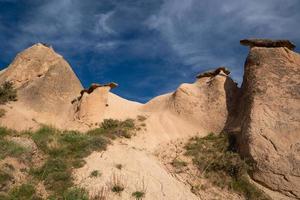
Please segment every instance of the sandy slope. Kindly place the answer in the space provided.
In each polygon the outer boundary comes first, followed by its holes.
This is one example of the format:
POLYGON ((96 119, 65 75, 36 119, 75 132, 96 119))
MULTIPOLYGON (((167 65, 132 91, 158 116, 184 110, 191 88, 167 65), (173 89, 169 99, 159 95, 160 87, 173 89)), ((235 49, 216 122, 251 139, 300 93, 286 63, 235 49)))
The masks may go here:
POLYGON ((18 90, 18 101, 0 107, 7 111, 5 116, 0 119, 0 125, 18 130, 35 129, 41 124, 52 125, 61 129, 72 129, 83 131, 96 127, 105 119, 109 118, 118 119, 136 118, 139 114, 147 117, 145 122, 146 128, 138 132, 136 136, 130 139, 122 139, 111 146, 103 153, 94 153, 86 159, 86 164, 83 168, 76 170, 74 176, 78 184, 95 193, 108 185, 113 174, 120 176, 125 185, 125 190, 121 196, 115 195, 108 199, 132 199, 131 194, 141 186, 141 182, 145 183, 146 188, 146 199, 153 200, 159 199, 174 200, 191 200, 199 198, 190 191, 190 187, 177 179, 166 169, 157 156, 160 147, 179 139, 186 139, 194 135, 204 136, 210 132, 220 132, 225 125, 228 116, 231 110, 231 104, 237 90, 236 84, 225 74, 220 73, 213 77, 205 77, 198 79, 192 84, 181 84, 175 92, 156 97, 146 104, 142 104, 124 99, 110 92, 110 86, 97 87, 91 93, 85 92, 81 93, 83 87, 67 62, 51 48, 41 44, 37 44, 19 54, 8 68, 0 73, 0 83, 9 80, 13 82, 18 90), (91 170, 99 170, 103 175, 98 178, 89 178, 91 170), (121 163, 123 167, 120 171, 114 166, 121 163))
POLYGON ((168 141, 176 139, 180 137, 188 137, 188 136, 196 133, 196 128, 184 123, 171 114, 161 113, 150 113, 152 114, 146 121, 146 130, 137 133, 137 136, 129 140, 116 141, 115 144, 109 147, 108 150, 102 153, 94 153, 86 159, 86 165, 82 168, 76 171, 75 175, 78 183, 89 190, 93 193, 97 193, 102 187, 109 187, 111 179, 114 174, 120 177, 125 186, 125 190, 121 196, 111 194, 110 199, 132 199, 132 193, 139 189, 142 185, 143 181, 146 187, 146 199, 157 199, 188 200, 199 199, 194 194, 190 192, 190 187, 175 179, 165 168, 159 161, 155 154, 157 148, 168 141), (95 178, 90 178, 89 175, 94 170, 99 170, 102 174, 102 176, 95 178), (123 166, 121 170, 116 168, 117 163, 123 166))
MULTIPOLYGON (((125 186, 125 189, 121 196, 113 194, 109 191, 110 199, 133 199, 132 193, 139 189, 143 182, 147 188, 146 193, 146 199, 187 200, 200 199, 200 197, 193 194, 190 190, 190 186, 174 177, 161 162, 158 157, 159 152, 167 149, 170 141, 185 140, 190 137, 196 135, 204 136, 211 131, 217 131, 221 129, 218 127, 224 125, 226 116, 221 115, 214 110, 220 110, 223 105, 226 110, 226 92, 224 89, 224 84, 227 80, 227 76, 221 76, 214 79, 206 79, 190 84, 180 86, 176 92, 160 96, 152 100, 145 105, 125 100, 113 94, 109 94, 108 98, 109 106, 105 108, 104 114, 105 118, 113 118, 124 119, 128 117, 134 118, 138 115, 147 116, 145 129, 138 132, 136 136, 128 140, 121 140, 116 142, 104 152, 100 153, 95 152, 86 159, 86 164, 83 168, 76 170, 75 175, 77 183, 86 188, 94 194, 103 188, 108 190, 113 175, 119 176, 125 186), (203 126, 203 124, 208 117, 215 115, 215 122, 210 126, 203 126), (99 170, 103 176, 95 178, 88 177, 93 170, 99 170), (217 105, 210 106, 206 105, 210 98, 215 98, 215 100, 220 100, 217 105), (190 102, 182 94, 182 90, 184 95, 188 93, 195 94, 190 102), (194 106, 193 110, 186 110, 191 102, 194 106), (200 109, 210 109, 211 113, 203 113, 200 109), (121 170, 116 168, 117 163, 123 166, 121 170), (198 123, 196 119, 202 117, 202 120, 198 123), (213 87, 212 91, 209 91, 209 87, 213 87), (207 93, 209 93, 210 97, 206 97, 207 93), (160 149, 164 145, 166 149, 160 149), (200 92, 202 96, 196 95, 200 92)), ((206 199, 214 199, 214 195, 210 194, 203 197, 206 199)))

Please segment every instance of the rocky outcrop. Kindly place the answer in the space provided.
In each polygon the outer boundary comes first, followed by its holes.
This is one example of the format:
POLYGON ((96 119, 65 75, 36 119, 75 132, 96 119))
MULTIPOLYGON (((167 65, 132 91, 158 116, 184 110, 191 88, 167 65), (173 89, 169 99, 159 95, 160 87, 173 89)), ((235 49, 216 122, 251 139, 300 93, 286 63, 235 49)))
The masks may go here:
POLYGON ((104 115, 106 109, 109 105, 108 104, 109 91, 114 88, 118 86, 118 84, 111 82, 113 83, 103 84, 91 84, 90 88, 85 89, 80 92, 80 96, 76 99, 75 98, 72 102, 74 109, 74 115, 75 120, 78 120, 87 124, 99 123, 102 119, 104 115))
POLYGON ((285 47, 291 50, 294 50, 295 46, 296 47, 293 43, 288 40, 279 40, 261 39, 244 39, 240 41, 241 46, 242 45, 249 46, 252 48, 253 47, 263 47, 270 48, 281 47, 285 47))
POLYGON ((11 81, 14 85, 18 92, 18 101, 26 105, 26 107, 40 113, 46 113, 53 114, 58 116, 66 112, 71 105, 70 102, 82 89, 81 83, 68 63, 58 54, 52 49, 42 44, 38 43, 18 54, 14 60, 0 76, 0 83, 7 81, 11 81))
POLYGON ((207 133, 212 132, 218 133, 222 131, 227 121, 228 115, 232 112, 238 92, 237 84, 227 75, 230 71, 222 67, 209 72, 202 73, 201 77, 198 75, 195 83, 189 84, 185 83, 180 85, 175 92, 155 98, 149 102, 143 107, 147 110, 158 111, 167 110, 173 113, 182 119, 195 124, 199 127, 207 132, 207 133))
POLYGON ((240 151, 242 155, 250 157, 256 165, 252 178, 272 190, 282 193, 292 198, 300 199, 300 98, 300 55, 292 51, 284 44, 285 47, 269 48, 273 46, 283 46, 279 43, 267 43, 267 47, 258 47, 259 42, 254 42, 246 61, 244 78, 242 86, 242 92, 240 110, 238 118, 240 120, 241 130, 238 141, 240 151))

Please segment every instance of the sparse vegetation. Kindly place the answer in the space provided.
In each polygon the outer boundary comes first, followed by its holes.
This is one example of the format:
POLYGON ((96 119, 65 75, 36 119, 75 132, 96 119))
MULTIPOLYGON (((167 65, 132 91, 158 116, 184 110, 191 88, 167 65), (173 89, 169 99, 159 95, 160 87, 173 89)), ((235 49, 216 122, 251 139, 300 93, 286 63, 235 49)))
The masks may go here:
POLYGON ((8 183, 9 182, 13 179, 12 175, 6 170, 0 169, 0 189, 3 190, 8 183))
POLYGON ((186 155, 192 156, 194 164, 196 164, 200 171, 203 177, 208 178, 212 184, 216 185, 222 188, 227 188, 244 195, 245 198, 251 200, 264 200, 269 199, 265 194, 249 182, 247 175, 247 171, 251 169, 251 165, 244 160, 235 152, 231 150, 230 141, 228 136, 224 134, 217 135, 211 134, 203 138, 197 138, 199 137, 192 138, 186 146, 186 155))
POLYGON ((101 174, 98 170, 94 170, 90 173, 90 177, 97 177, 101 175, 101 174))
POLYGON ((89 135, 98 135, 105 136, 112 139, 117 139, 115 138, 120 137, 131 138, 136 128, 134 122, 135 121, 131 119, 127 119, 123 121, 111 119, 105 119, 101 124, 99 128, 94 129, 88 132, 89 135))
POLYGON ((173 159, 174 160, 170 163, 176 168, 181 168, 187 166, 187 163, 186 162, 181 160, 177 158, 173 159))
POLYGON ((5 104, 10 101, 16 101, 17 99, 17 93, 15 89, 13 87, 13 83, 8 81, 4 82, 0 87, 0 104, 5 104))
POLYGON ((143 200, 141 199, 145 198, 146 194, 146 189, 147 191, 144 180, 143 178, 142 182, 137 184, 136 191, 135 190, 132 194, 132 198, 133 197, 137 200, 143 200))
POLYGON ((47 160, 44 165, 40 168, 32 170, 32 174, 39 179, 44 181, 47 190, 53 191, 55 195, 60 196, 67 191, 67 189, 73 186, 73 180, 71 176, 72 169, 80 167, 82 162, 84 164, 83 158, 87 156, 94 151, 98 151, 105 150, 109 140, 103 136, 83 134, 73 131, 59 131, 50 127, 43 127, 38 131, 31 136, 37 145, 43 152, 49 156, 47 160))
POLYGON ((25 148, 12 141, 8 141, 7 139, 1 138, 0 143, 0 160, 5 158, 9 156, 12 157, 19 157, 25 153, 27 152, 25 148))
POLYGON ((88 194, 84 189, 80 188, 71 188, 65 192, 63 196, 63 200, 89 200, 89 198, 88 194))
POLYGON ((112 192, 117 194, 120 195, 123 191, 125 188, 125 187, 122 177, 117 175, 114 173, 111 178, 110 182, 108 183, 109 187, 112 192))
POLYGON ((94 196, 93 194, 92 200, 110 200, 108 199, 109 195, 109 192, 106 187, 102 187, 94 196))
MULTIPOLYGON (((84 158, 88 156, 94 151, 101 151, 106 149, 107 145, 111 143, 111 140, 120 137, 129 137, 135 129, 134 121, 130 119, 124 121, 108 119, 101 124, 99 128, 90 131, 84 134, 76 131, 61 131, 51 127, 45 126, 34 132, 27 131, 22 134, 26 137, 30 137, 35 143, 39 150, 43 153, 47 160, 40 167, 30 166, 29 175, 31 175, 32 179, 37 182, 42 181, 49 195, 49 199, 62 200, 73 199, 84 200, 89 198, 87 194, 83 189, 74 188, 72 174, 72 170, 83 166, 85 162, 84 158)), ((18 135, 19 133, 0 127, 0 159, 3 159, 8 156, 13 157, 19 157, 27 153, 27 149, 20 146, 16 143, 5 138, 18 135)), ((26 191, 32 193, 33 197, 37 198, 30 186, 26 185, 19 188, 10 189, 6 195, 10 198, 12 190, 15 194, 20 194, 26 191)), ((119 194, 124 190, 124 186, 121 182, 119 177, 116 176, 113 180, 113 185, 110 190, 119 194)), ((0 176, 0 184, 7 182, 11 178, 8 174, 1 171, 0 176)), ((96 177, 101 175, 99 171, 96 170, 91 173, 91 177, 96 177)), ((29 193, 26 199, 32 199, 32 196, 28 197, 29 193)), ((121 164, 118 168, 122 168, 121 164)))
POLYGON ((141 200, 145 197, 145 193, 142 191, 136 191, 132 193, 132 196, 137 200, 141 200))
POLYGON ((37 196, 36 191, 34 186, 30 184, 23 184, 19 186, 14 188, 10 191, 8 196, 4 199, 11 200, 42 200, 41 198, 37 196))

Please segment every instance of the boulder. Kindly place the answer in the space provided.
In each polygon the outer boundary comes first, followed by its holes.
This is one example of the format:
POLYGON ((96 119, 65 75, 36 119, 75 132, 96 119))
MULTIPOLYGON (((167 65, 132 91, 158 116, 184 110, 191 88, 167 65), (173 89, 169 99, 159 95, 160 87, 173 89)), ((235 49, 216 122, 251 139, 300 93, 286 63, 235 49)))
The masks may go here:
POLYGON ((277 48, 275 47, 285 47, 291 50, 294 50, 295 46, 296 47, 293 43, 288 40, 279 40, 261 39, 244 39, 240 41, 240 44, 245 46, 256 47, 277 48))
POLYGON ((291 198, 300 199, 300 55, 286 48, 273 48, 257 47, 257 44, 268 44, 267 47, 274 46, 278 47, 282 44, 286 47, 286 43, 275 43, 270 42, 265 43, 258 40, 258 42, 250 42, 253 46, 246 60, 244 78, 242 86, 242 95, 240 101, 241 103, 239 108, 240 112, 237 118, 240 122, 240 132, 238 136, 238 149, 242 155, 248 157, 254 162, 255 166, 252 176, 252 178, 266 187, 274 191, 277 191, 291 198))

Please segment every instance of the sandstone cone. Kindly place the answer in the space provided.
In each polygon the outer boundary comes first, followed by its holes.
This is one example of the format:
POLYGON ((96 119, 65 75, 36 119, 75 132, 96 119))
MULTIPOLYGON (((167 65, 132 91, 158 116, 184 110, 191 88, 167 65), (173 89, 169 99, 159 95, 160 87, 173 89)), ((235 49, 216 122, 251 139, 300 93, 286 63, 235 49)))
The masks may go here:
POLYGON ((63 57, 54 52, 54 50, 41 44, 37 44, 20 53, 8 67, 4 73, 0 77, 0 82, 8 80, 13 82, 18 91, 18 99, 32 109, 38 112, 50 112, 58 115, 66 111, 67 108, 71 106, 71 101, 78 93, 82 88, 81 84, 70 66, 63 58, 63 57))

